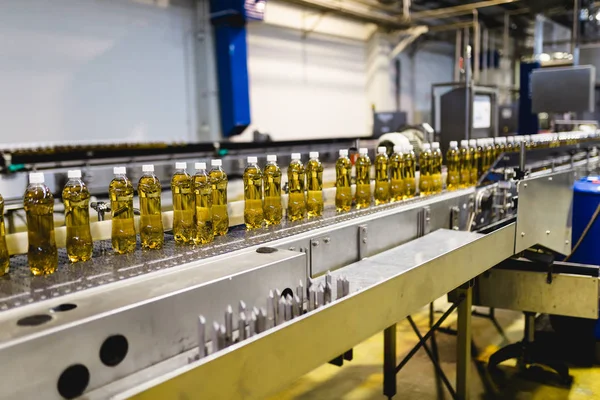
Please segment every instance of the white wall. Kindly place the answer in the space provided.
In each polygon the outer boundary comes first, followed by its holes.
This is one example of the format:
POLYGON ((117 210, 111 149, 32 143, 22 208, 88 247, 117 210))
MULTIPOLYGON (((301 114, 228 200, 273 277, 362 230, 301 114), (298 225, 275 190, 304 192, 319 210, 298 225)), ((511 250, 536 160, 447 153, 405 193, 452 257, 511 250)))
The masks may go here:
POLYGON ((169 6, 167 1, 140 0, 136 1, 122 0, 103 1, 85 0, 2 0, 0 4, 0 143, 76 141, 108 141, 194 140, 196 135, 196 106, 193 42, 195 12, 191 0, 187 6, 169 6))

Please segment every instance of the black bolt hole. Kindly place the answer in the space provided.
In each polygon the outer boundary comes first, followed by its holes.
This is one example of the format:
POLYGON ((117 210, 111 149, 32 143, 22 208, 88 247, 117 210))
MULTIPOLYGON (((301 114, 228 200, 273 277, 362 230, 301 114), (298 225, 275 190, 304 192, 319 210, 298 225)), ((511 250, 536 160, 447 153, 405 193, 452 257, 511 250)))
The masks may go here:
POLYGON ((291 296, 292 297, 294 296, 294 292, 289 288, 285 288, 282 292, 281 296, 284 298, 287 298, 287 296, 291 296))
POLYGON ((65 369, 60 376, 58 380, 57 387, 59 394, 66 399, 72 399, 80 396, 83 394, 89 383, 90 375, 88 368, 81 364, 74 364, 65 369))
POLYGON ((53 318, 49 315, 45 314, 37 314, 39 315, 34 315, 22 318, 17 321, 17 325, 22 326, 36 326, 41 325, 51 320, 53 318))
POLYGON ((61 304, 57 306, 50 309, 53 312, 64 312, 72 310, 78 307, 77 306, 76 304, 68 303, 64 303, 66 304, 61 304))
POLYGON ((262 254, 268 254, 273 253, 278 251, 278 249, 269 247, 261 247, 257 249, 256 252, 262 254))
POLYGON ((112 367, 117 365, 123 361, 127 354, 128 350, 128 342, 126 338, 122 335, 114 335, 107 338, 102 345, 100 349, 100 358, 103 364, 112 367))

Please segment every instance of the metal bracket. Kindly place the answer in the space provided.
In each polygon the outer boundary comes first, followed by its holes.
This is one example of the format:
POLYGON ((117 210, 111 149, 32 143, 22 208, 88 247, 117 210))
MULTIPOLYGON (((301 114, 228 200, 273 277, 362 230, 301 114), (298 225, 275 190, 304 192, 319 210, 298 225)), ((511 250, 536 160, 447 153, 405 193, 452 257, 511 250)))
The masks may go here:
POLYGON ((417 237, 421 237, 431 232, 431 228, 430 223, 431 219, 430 216, 431 212, 429 206, 424 206, 418 214, 417 227, 417 237))
POLYGON ((450 208, 450 229, 455 230, 460 230, 460 208, 456 206, 450 208))
POLYGON ((368 230, 368 226, 366 225, 359 225, 358 228, 358 257, 360 261, 368 256, 368 236, 367 238, 368 230))

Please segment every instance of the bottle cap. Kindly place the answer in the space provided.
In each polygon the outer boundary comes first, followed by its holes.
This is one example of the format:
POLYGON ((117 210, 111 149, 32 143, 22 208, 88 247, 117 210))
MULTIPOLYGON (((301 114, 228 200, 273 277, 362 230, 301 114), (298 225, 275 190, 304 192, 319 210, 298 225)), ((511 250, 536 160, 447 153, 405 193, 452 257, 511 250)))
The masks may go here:
POLYGON ((154 165, 150 164, 146 165, 143 165, 142 167, 142 171, 145 172, 154 172, 154 165))
POLYGON ((359 148, 359 154, 362 155, 367 155, 368 153, 368 149, 366 148, 359 148))
POLYGON ((339 152, 339 156, 342 157, 348 157, 348 150, 346 149, 340 149, 339 152))
POLYGON ((515 138, 512 136, 510 136, 506 138, 508 143, 514 143, 515 139, 514 141, 515 138))
POLYGON ((215 160, 211 160, 211 166, 214 167, 221 167, 222 165, 222 160, 218 159, 213 159, 215 160))
POLYGON ((422 147, 424 151, 425 150, 426 151, 431 149, 431 147, 430 143, 423 143, 422 147))
POLYGON ((301 158, 301 154, 299 153, 292 153, 291 155, 291 159, 294 160, 300 160, 301 158))
POLYGON ((125 175, 126 173, 126 167, 114 167, 113 169, 113 173, 116 175, 125 175))
POLYGON ((493 141, 498 144, 501 143, 501 139, 500 137, 496 137, 492 139, 494 140, 493 141))
POLYGON ((454 148, 458 147, 458 142, 456 141, 450 141, 450 147, 454 148))
POLYGON ((502 143, 505 144, 507 143, 507 139, 506 137, 502 137, 501 140, 502 143))
POLYGON ((248 158, 247 156, 247 163, 250 164, 256 164, 258 162, 257 157, 253 156, 249 156, 248 158))
POLYGON ((175 167, 177 170, 186 169, 187 167, 187 163, 183 162, 176 162, 175 167))
POLYGON ((440 143, 438 142, 434 142, 432 143, 432 147, 435 151, 436 150, 440 148, 440 143))
POLYGON ((80 179, 82 176, 81 170, 69 170, 67 175, 69 179, 80 179))
POLYGON ((267 162, 276 162, 277 160, 277 155, 267 155, 267 162))
POLYGON ((393 149, 394 153, 401 153, 403 149, 401 145, 394 145, 393 149))
POLYGON ((309 158, 312 159, 318 159, 319 157, 319 153, 317 152, 310 152, 309 154, 309 158))
POLYGON ((195 168, 197 171, 201 170, 205 170, 206 168, 206 163, 204 162, 198 162, 194 164, 195 168))
POLYGON ((33 172, 29 174, 29 182, 32 184, 40 184, 45 182, 44 173, 37 172, 33 172))
POLYGON ((460 145, 461 143, 461 147, 468 147, 469 143, 468 144, 468 140, 461 140, 460 145))
POLYGON ((387 148, 383 146, 381 146, 377 148, 377 153, 380 154, 386 154, 387 152, 387 148))
POLYGON ((469 141, 469 145, 474 146, 476 145, 476 140, 474 139, 470 139, 469 141))

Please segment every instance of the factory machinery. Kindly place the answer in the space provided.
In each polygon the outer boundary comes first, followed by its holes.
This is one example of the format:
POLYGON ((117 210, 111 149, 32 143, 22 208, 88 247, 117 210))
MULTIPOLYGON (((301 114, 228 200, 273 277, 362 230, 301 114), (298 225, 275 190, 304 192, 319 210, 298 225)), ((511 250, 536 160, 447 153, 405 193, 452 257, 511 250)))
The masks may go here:
MULTIPOLYGON (((457 398, 469 398, 472 304, 587 318, 598 318, 598 268, 554 261, 571 252, 570 213, 573 180, 594 172, 599 164, 596 139, 558 147, 527 150, 523 142, 519 153, 502 154, 475 187, 338 214, 330 206, 334 189, 325 191, 326 208, 323 218, 247 232, 241 227, 232 227, 229 234, 204 247, 178 247, 168 240, 163 250, 118 256, 106 251, 111 245, 98 240, 92 261, 84 264, 64 264, 55 274, 44 277, 30 277, 24 256, 14 255, 11 261, 11 273, 0 281, 0 371, 4 384, 0 386, 0 398, 89 398, 153 398, 258 399, 276 393, 297 378, 324 363, 351 363, 353 346, 384 330, 384 394, 391 397, 402 390, 395 386, 398 363, 395 350, 395 324, 441 296, 451 292, 454 303, 444 316, 458 309, 458 349, 456 386, 445 383, 457 398)), ((233 214, 242 212, 235 204, 230 209, 233 214)), ((413 352, 429 337, 428 332, 413 352)))

